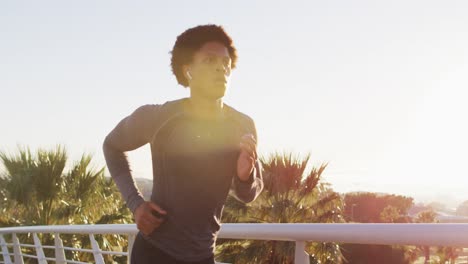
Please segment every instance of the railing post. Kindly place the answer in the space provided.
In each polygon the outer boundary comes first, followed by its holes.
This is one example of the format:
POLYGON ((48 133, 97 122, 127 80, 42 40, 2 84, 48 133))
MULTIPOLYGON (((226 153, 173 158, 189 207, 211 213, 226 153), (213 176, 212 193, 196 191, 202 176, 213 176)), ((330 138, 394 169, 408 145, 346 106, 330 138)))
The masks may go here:
POLYGON ((55 251, 56 264, 66 264, 66 260, 64 248, 63 243, 59 235, 59 233, 55 233, 54 235, 55 251))
POLYGON ((20 244, 20 243, 16 235, 16 233, 13 233, 12 236, 13 243, 14 255, 14 263, 17 264, 24 264, 23 260, 22 255, 20 244))
POLYGON ((9 252, 6 241, 5 240, 2 234, 0 234, 0 243, 2 250, 3 259, 5 264, 12 264, 11 258, 10 257, 9 252))
POLYGON ((95 239, 93 234, 89 234, 90 239, 91 243, 91 244, 93 251, 94 258, 96 262, 96 264, 105 264, 104 261, 102 254, 102 253, 96 240, 95 239))
POLYGON ((305 251, 305 241, 296 241, 295 250, 295 258, 294 263, 297 264, 310 264, 309 256, 308 255, 305 251))
POLYGON ((135 239, 136 236, 132 234, 129 234, 128 237, 128 247, 127 251, 128 253, 127 264, 130 264, 132 251, 135 239))
POLYGON ((35 246, 36 254, 38 258, 38 263, 41 264, 47 264, 41 243, 37 235, 37 233, 33 233, 33 238, 35 246))

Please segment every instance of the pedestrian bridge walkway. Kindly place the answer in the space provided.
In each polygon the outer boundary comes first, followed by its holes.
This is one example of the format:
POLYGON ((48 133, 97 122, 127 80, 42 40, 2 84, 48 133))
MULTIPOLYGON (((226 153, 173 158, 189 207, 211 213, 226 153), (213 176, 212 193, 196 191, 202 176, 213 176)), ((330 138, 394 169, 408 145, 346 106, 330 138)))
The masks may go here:
MULTIPOLYGON (((309 264, 309 259, 304 249, 306 241, 388 245, 450 246, 455 247, 468 248, 468 224, 365 224, 357 223, 335 224, 302 224, 223 224, 218 238, 264 240, 295 241, 296 246, 295 253, 295 264, 309 264)), ((0 263, 22 264, 27 259, 37 259, 38 264, 55 263, 61 264, 70 263, 89 263, 80 261, 66 259, 65 251, 82 252, 87 252, 92 255, 96 264, 105 264, 104 255, 117 255, 126 257, 128 261, 133 242, 137 233, 136 224, 114 224, 112 225, 75 225, 18 227, 0 228, 0 244, 2 257, 0 263), (95 236, 103 234, 118 234, 126 236, 128 240, 128 251, 105 251, 100 248, 95 236), (89 237, 90 248, 76 248, 63 245, 61 237, 69 234, 82 234, 89 237), (46 244, 40 239, 46 234, 53 238, 53 244, 46 244), (32 245, 20 240, 22 236, 32 238, 32 245), (55 256, 46 256, 45 250, 53 251, 55 256), (25 248, 34 248, 30 251, 36 254, 25 254, 25 248)))

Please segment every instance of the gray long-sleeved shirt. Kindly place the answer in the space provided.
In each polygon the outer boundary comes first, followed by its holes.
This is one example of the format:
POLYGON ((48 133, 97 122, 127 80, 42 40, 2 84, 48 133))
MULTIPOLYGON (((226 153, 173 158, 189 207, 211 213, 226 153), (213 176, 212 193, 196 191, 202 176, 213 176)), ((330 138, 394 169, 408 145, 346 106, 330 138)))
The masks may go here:
POLYGON ((185 261, 198 261, 212 256, 218 231, 223 207, 230 189, 238 200, 245 202, 251 202, 257 197, 263 188, 261 170, 257 161, 253 172, 248 181, 244 182, 237 177, 236 167, 240 149, 239 144, 242 135, 250 133, 256 137, 256 131, 252 119, 228 106, 224 106, 223 117, 212 120, 206 120, 195 117, 190 113, 186 98, 159 105, 146 105, 139 108, 129 116, 123 119, 106 137, 103 148, 108 168, 132 213, 144 200, 135 183, 124 153, 150 143, 151 147, 153 168, 153 189, 151 200, 167 211, 166 221, 149 236, 142 235, 154 245, 177 259, 185 261))

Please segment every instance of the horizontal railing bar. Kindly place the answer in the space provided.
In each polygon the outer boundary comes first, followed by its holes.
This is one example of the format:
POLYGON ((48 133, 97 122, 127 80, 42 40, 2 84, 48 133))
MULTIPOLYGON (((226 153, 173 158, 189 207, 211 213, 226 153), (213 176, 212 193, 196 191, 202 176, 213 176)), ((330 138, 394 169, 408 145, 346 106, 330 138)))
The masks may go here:
MULTIPOLYGON (((381 224, 347 223, 333 224, 315 223, 251 224, 242 223, 236 224, 225 223, 221 227, 218 238, 237 239, 266 240, 331 242, 344 243, 390 245, 417 245, 440 246, 468 247, 468 224, 452 224, 442 223, 420 224, 381 224)), ((90 234, 118 234, 135 235, 138 231, 135 224, 113 224, 111 225, 87 225, 41 226, 19 227, 0 228, 0 234, 15 233, 45 233, 90 234)))
POLYGON ((20 246, 25 247, 31 248, 35 248, 35 245, 29 244, 19 244, 20 246))
POLYGON ((63 247, 63 249, 71 251, 76 251, 81 252, 92 253, 95 251, 91 249, 76 248, 70 247, 63 247))
MULTIPOLYGON (((76 251, 89 253, 93 253, 96 252, 92 249, 75 248, 71 247, 63 247, 63 249, 70 251, 76 251)), ((129 254, 124 252, 108 251, 98 251, 103 254, 118 255, 123 255, 125 256, 129 254)), ((54 248, 56 247, 51 247, 54 248)))
POLYGON ((362 224, 358 223, 334 224, 309 224, 296 223, 292 224, 226 224, 222 226, 222 230, 218 236, 219 238, 236 239, 298 241, 333 242, 344 243, 386 245, 416 245, 468 247, 468 224, 362 224))
POLYGON ((86 262, 75 261, 71 260, 65 260, 66 263, 83 264, 90 264, 86 262))
POLYGON ((135 224, 102 224, 100 225, 61 225, 39 226, 30 226, 14 227, 0 228, 0 234, 17 233, 50 233, 73 234, 137 234, 138 232, 135 224))
POLYGON ((128 253, 124 252, 107 251, 99 251, 103 254, 112 255, 117 255, 128 256, 128 253))
MULTIPOLYGON (((38 257, 34 255, 25 254, 21 254, 19 255, 25 257, 30 258, 39 259, 38 257)), ((83 262, 70 260, 66 260, 67 263, 76 263, 83 264, 87 264, 89 263, 83 262)), ((55 261, 58 259, 50 257, 46 257, 43 259, 50 261, 55 261)))
POLYGON ((54 249, 57 247, 54 246, 44 245, 40 246, 43 248, 50 249, 54 249))
MULTIPOLYGON (((46 257, 42 259, 49 261, 52 261, 56 262, 56 259, 54 258, 46 257)), ((38 259, 37 256, 36 259, 38 259)))
POLYGON ((21 253, 23 254, 19 254, 20 256, 32 258, 38 259, 38 256, 34 255, 32 255, 21 253))

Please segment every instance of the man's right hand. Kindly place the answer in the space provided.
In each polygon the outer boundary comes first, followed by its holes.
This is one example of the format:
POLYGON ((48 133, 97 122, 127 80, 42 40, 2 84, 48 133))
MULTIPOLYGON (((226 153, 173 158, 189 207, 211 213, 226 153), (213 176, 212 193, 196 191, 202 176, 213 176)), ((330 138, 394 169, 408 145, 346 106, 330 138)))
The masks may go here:
POLYGON ((164 216, 168 213, 162 209, 154 203, 150 201, 146 201, 138 206, 134 214, 135 220, 138 228, 142 233, 146 235, 150 235, 153 231, 159 227, 164 220, 164 218, 159 218, 153 215, 152 211, 155 211, 164 216))

